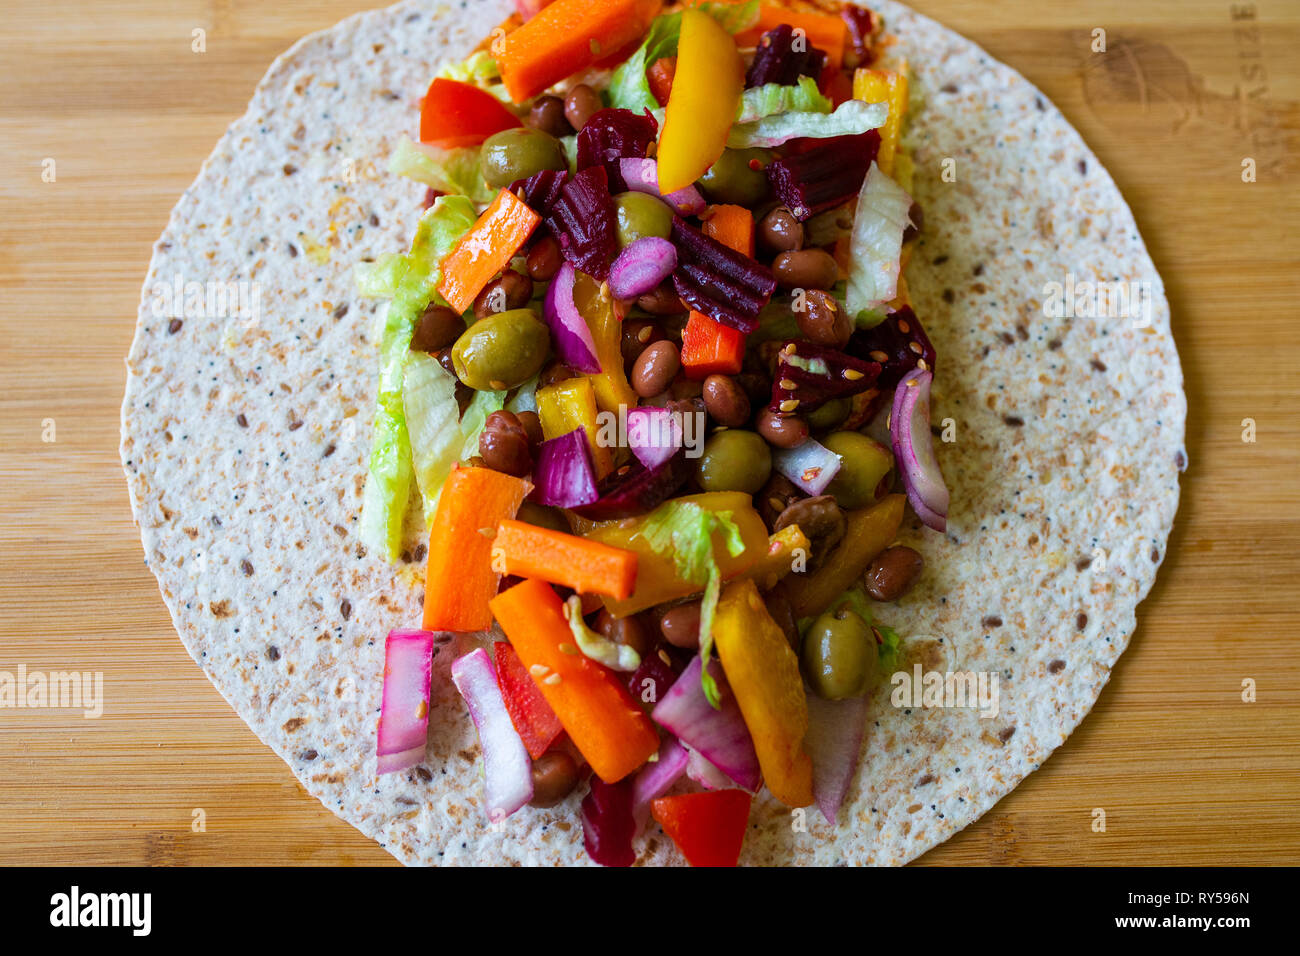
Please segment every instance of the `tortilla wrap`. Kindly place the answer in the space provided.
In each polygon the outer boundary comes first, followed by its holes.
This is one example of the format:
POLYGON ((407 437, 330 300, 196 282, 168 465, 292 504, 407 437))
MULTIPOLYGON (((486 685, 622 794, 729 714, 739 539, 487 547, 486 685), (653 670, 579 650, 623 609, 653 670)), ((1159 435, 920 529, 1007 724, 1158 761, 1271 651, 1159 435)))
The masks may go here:
MULTIPOLYGON (((504 1, 450 6, 406 1, 307 37, 278 59, 178 203, 153 253, 128 364, 121 453, 145 553, 183 643, 223 696, 323 804, 409 864, 584 863, 577 792, 554 810, 526 808, 494 827, 484 818, 476 732, 446 674, 453 646, 437 655, 427 756, 420 768, 376 778, 375 739, 387 631, 421 621, 424 530, 413 507, 405 561, 394 567, 362 548, 357 533, 376 388, 375 319, 383 304, 357 297, 353 264, 407 247, 425 188, 385 172, 388 154, 418 124, 418 102, 439 62, 463 58, 510 10, 504 1)), ((999 692, 996 718, 965 708, 894 707, 884 686, 872 701, 863 761, 835 829, 813 809, 792 813, 764 792, 756 799, 742 864, 903 864, 975 820, 1046 759, 1088 712, 1135 629, 1135 610, 1156 577, 1177 505, 1186 403, 1162 285, 1116 184, 1056 108, 1029 82, 958 35, 892 1, 874 3, 914 73, 908 132, 926 229, 906 272, 913 303, 939 353, 931 420, 953 440, 935 442, 952 497, 947 534, 924 530, 910 513, 900 537, 926 558, 920 585, 880 615, 906 637, 906 669, 995 673, 999 692), (1148 312, 1140 318, 1045 315, 1051 286, 1097 281, 1146 284, 1148 312)), ((642 864, 682 862, 672 843, 654 827, 638 846, 642 864)))

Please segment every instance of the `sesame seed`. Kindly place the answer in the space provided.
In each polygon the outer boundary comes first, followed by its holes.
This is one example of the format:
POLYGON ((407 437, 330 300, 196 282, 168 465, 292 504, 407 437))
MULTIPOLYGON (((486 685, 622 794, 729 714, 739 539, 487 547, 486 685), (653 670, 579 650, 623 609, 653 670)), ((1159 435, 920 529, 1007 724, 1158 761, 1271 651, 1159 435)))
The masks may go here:
POLYGON ((787 399, 780 403, 779 407, 781 412, 793 412, 799 406, 800 401, 796 399, 787 399))
POLYGON ((560 684, 562 680, 561 674, 554 673, 544 679, 543 683, 553 686, 560 684))
POLYGON ((923 349, 916 340, 909 343, 909 349, 915 354, 919 355, 923 353, 923 349))
POLYGON ((782 378, 779 383, 780 388, 787 390, 794 390, 798 385, 793 380, 786 378, 782 378))
POLYGON ((544 665, 538 664, 534 664, 529 667, 529 673, 536 678, 543 678, 550 673, 550 669, 544 665))
POLYGON ((888 361, 888 356, 884 351, 878 350, 874 350, 869 353, 869 357, 874 361, 882 363, 888 361))
POLYGON ((907 335, 910 331, 910 324, 904 320, 898 320, 897 327, 900 332, 907 335))
POLYGON ((845 368, 843 371, 843 376, 846 380, 853 381, 857 381, 864 378, 864 373, 858 370, 850 368, 845 368))

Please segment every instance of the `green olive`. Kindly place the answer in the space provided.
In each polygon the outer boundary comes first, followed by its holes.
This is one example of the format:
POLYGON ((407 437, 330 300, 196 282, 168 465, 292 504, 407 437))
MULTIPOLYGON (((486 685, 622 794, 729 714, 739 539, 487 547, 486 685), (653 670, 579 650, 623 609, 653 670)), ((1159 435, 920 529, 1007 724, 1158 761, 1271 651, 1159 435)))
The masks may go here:
POLYGON ((503 390, 519 386, 538 372, 548 357, 550 332, 531 309, 523 308, 492 314, 474 323, 457 340, 452 348, 452 361, 457 376, 465 385, 478 390, 503 390))
POLYGON ((861 696, 871 689, 879 675, 879 658, 875 640, 870 627, 855 611, 845 608, 829 611, 816 618, 805 634, 801 657, 804 673, 815 693, 827 700, 839 700, 861 696))
POLYGON ((625 247, 637 239, 650 236, 666 238, 670 235, 674 213, 663 201, 645 193, 628 191, 614 197, 617 220, 617 232, 620 248, 625 247))
POLYGON ((850 399, 846 398, 837 398, 829 400, 813 411, 806 413, 804 417, 813 432, 822 432, 838 427, 847 419, 852 407, 850 399))
POLYGON ((518 180, 543 170, 568 170, 568 164, 563 145, 554 137, 537 129, 517 128, 496 133, 483 142, 481 154, 481 167, 485 179, 493 188, 503 188, 518 180))
POLYGON ((867 506, 876 500, 876 492, 882 481, 890 472, 894 465, 892 453, 886 448, 863 434, 851 431, 838 431, 822 439, 822 444, 841 458, 841 468, 827 488, 826 493, 832 495, 842 508, 850 510, 867 506))
POLYGON ((755 206, 768 196, 769 186, 765 168, 771 159, 771 151, 759 148, 725 149, 720 157, 698 181, 710 202, 755 206))
POLYGON ((771 453, 767 442, 755 432, 738 429, 725 429, 717 432, 706 441, 703 452, 697 463, 697 480, 705 492, 738 491, 753 495, 765 485, 771 474, 771 453))

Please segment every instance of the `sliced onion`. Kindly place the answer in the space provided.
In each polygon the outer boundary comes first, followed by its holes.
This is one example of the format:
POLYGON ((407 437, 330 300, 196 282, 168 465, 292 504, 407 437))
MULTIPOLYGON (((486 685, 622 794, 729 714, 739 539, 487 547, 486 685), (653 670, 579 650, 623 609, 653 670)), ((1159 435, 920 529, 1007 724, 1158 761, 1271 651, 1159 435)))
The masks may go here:
POLYGON ((720 696, 720 709, 714 709, 705 696, 701 683, 702 660, 697 655, 652 711, 651 718, 667 729, 742 787, 753 792, 760 786, 761 776, 755 748, 735 697, 726 682, 721 666, 715 661, 710 663, 709 672, 717 684, 720 696))
POLYGON ((772 459, 774 469, 787 478, 807 494, 815 496, 823 494, 842 466, 839 456, 813 439, 809 438, 794 448, 775 450, 772 459))
POLYGON ((381 775, 400 771, 419 764, 424 758, 427 736, 430 698, 434 633, 420 630, 392 630, 386 640, 381 710, 378 727, 377 754, 377 773, 381 775))
POLYGON ((456 661, 451 668, 451 678, 465 700, 479 736, 484 768, 485 809, 490 820, 497 823, 525 805, 533 796, 531 765, 526 748, 512 722, 500 691, 494 667, 486 651, 480 647, 456 661))
POLYGON ((674 414, 669 408, 653 406, 642 406, 626 411, 627 442, 634 455, 648 469, 652 469, 669 460, 683 444, 683 432, 680 414, 674 414))
POLYGON ((666 239, 654 236, 646 236, 633 241, 620 252, 611 267, 608 281, 611 293, 618 299, 629 300, 656 289, 677 267, 677 252, 675 246, 666 239))
POLYGON ((675 738, 669 737, 661 744, 656 761, 646 764, 635 776, 633 786, 633 812, 637 834, 643 830, 650 817, 650 802, 663 795, 686 771, 688 763, 688 752, 675 738))
POLYGON ((909 502, 925 525, 937 531, 944 532, 950 498, 935 456, 930 428, 929 402, 932 373, 918 368, 907 373, 898 383, 893 400, 890 422, 892 446, 909 502))
POLYGON ((867 696, 836 701, 828 701, 810 692, 807 696, 809 724, 803 745, 812 762, 814 800, 827 821, 833 825, 860 761, 869 701, 867 696))
POLYGON ((713 764, 703 757, 699 752, 687 747, 688 759, 686 774, 691 780, 701 785, 707 790, 727 789, 733 787, 733 781, 713 764))
POLYGON ((658 184, 657 163, 655 159, 625 158, 619 160, 619 169, 629 190, 641 192, 661 198, 680 216, 697 216, 706 209, 707 204, 703 196, 694 185, 688 186, 667 195, 661 194, 658 184))
POLYGON ((556 274, 547 290, 543 303, 543 315, 552 332, 557 356, 576 371, 591 374, 599 373, 601 369, 592 334, 585 320, 575 305, 573 291, 577 273, 572 264, 566 261, 556 274))
POLYGON ((543 441, 539 447, 533 478, 535 487, 532 497, 537 503, 554 507, 569 508, 595 503, 598 499, 599 493, 586 432, 580 428, 561 436, 543 441))

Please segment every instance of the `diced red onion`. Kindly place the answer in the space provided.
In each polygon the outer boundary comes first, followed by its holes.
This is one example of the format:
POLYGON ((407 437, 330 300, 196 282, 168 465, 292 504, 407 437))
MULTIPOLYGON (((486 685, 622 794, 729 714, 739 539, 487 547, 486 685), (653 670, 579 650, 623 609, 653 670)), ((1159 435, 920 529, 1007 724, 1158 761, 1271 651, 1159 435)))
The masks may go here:
POLYGON ((661 198, 680 216, 697 216, 706 209, 707 203, 698 189, 693 184, 666 195, 661 193, 658 186, 657 161, 653 159, 621 159, 619 163, 620 170, 629 190, 646 193, 661 198))
POLYGON ((636 823, 636 832, 641 833, 650 817, 650 802, 663 795, 686 772, 688 761, 688 752, 675 738, 669 737, 662 742, 656 761, 648 763, 638 771, 633 784, 633 816, 636 823))
POLYGON ((807 698, 809 726, 802 745, 812 761, 814 800, 827 821, 833 825, 855 773, 860 759, 870 698, 866 696, 829 701, 809 692, 807 698))
POLYGON ((670 497, 686 482, 692 471, 683 452, 679 451, 654 468, 647 468, 638 462, 621 473, 622 469, 608 474, 598 487, 600 498, 591 504, 572 507, 578 515, 593 521, 603 521, 631 517, 651 511, 670 497))
POLYGON ((715 661, 710 663, 709 672, 716 682, 720 697, 720 709, 713 708, 705 696, 701 683, 702 662, 698 654, 660 701, 651 714, 653 720, 663 726, 742 787, 753 793, 762 781, 755 748, 735 697, 726 682, 721 666, 715 661))
POLYGON ((812 438, 808 438, 795 448, 774 450, 772 461, 774 469, 799 487, 805 493, 815 496, 823 494, 842 466, 839 456, 812 438))
POLYGON ((494 667, 486 651, 480 647, 456 661, 451 668, 451 678, 465 700, 479 736, 484 766, 485 809, 491 822, 499 822, 529 802, 534 792, 530 761, 525 747, 512 722, 500 691, 494 667))
POLYGON ((686 772, 688 777, 708 790, 727 789, 733 787, 733 781, 724 773, 697 751, 687 747, 688 759, 686 772))
POLYGON ((576 371, 591 374, 599 373, 601 369, 592 332, 575 304, 573 293, 577 273, 573 265, 565 261, 553 278, 544 298, 543 315, 552 332, 557 356, 576 371))
POLYGON ((594 503, 600 498, 586 432, 579 427, 573 431, 541 443, 533 473, 535 488, 531 496, 537 503, 553 507, 570 508, 594 503))
POLYGON ((950 496, 935 456, 930 428, 929 402, 932 373, 918 368, 911 371, 900 380, 895 392, 890 421, 892 446, 909 502, 925 525, 937 531, 945 532, 950 496))
POLYGON ((618 299, 628 300, 653 290, 669 276, 677 266, 677 252, 672 243, 660 237, 647 236, 635 240, 621 251, 611 267, 608 281, 611 292, 618 299))
POLYGON ((377 773, 381 775, 400 771, 419 764, 424 758, 427 736, 430 698, 434 633, 420 630, 392 630, 386 640, 382 699, 377 738, 377 773))
POLYGON ((683 444, 683 431, 680 415, 675 415, 669 408, 653 406, 642 406, 626 411, 627 437, 628 445, 638 460, 648 469, 656 468, 671 458, 683 444))

